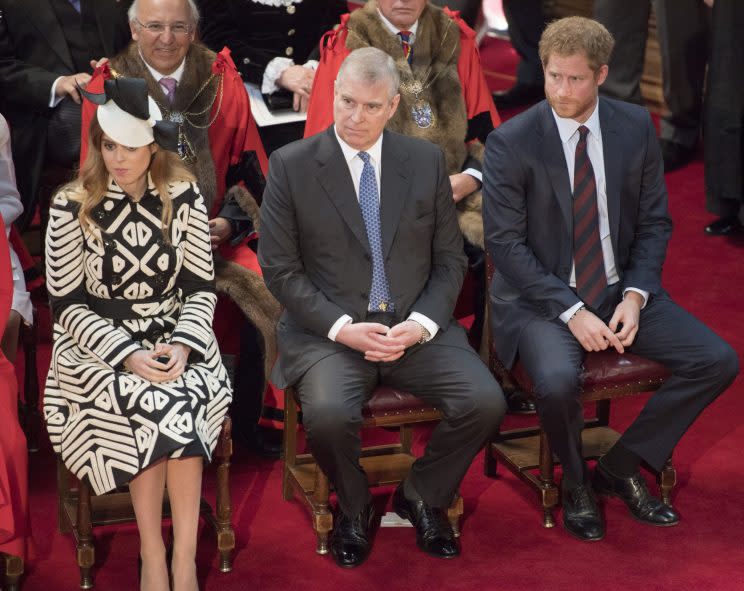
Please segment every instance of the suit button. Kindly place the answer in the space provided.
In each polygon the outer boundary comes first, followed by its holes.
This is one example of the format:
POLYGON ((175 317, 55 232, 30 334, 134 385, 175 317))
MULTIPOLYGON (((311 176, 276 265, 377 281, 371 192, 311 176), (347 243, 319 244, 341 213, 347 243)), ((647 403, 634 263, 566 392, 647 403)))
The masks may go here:
POLYGON ((285 55, 289 57, 293 55, 294 52, 293 47, 290 46, 285 49, 285 55))
POLYGON ((295 35, 296 31, 295 29, 290 29, 287 33, 288 37, 289 35, 290 37, 295 35))
POLYGON ((291 5, 287 6, 287 13, 291 15, 295 13, 296 12, 296 8, 294 5, 291 5))
POLYGON ((360 295, 361 299, 365 300, 365 301, 369 299, 369 294, 366 292, 362 292, 360 295))
POLYGON ((246 57, 244 58, 243 59, 243 63, 246 64, 246 65, 251 63, 251 62, 250 58, 246 57))

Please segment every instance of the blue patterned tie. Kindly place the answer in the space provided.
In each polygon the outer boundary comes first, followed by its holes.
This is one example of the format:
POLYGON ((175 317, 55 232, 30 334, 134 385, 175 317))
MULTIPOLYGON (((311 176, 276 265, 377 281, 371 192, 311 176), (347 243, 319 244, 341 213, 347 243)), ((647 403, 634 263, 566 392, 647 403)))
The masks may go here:
POLYGON ((364 163, 360 180, 359 199, 362 215, 365 223, 367 235, 371 250, 372 258, 372 281, 369 302, 369 311, 393 311, 393 307, 390 302, 389 285, 386 277, 383 258, 380 222, 380 211, 379 196, 374 167, 370 161, 370 155, 365 152, 359 152, 358 156, 364 163))

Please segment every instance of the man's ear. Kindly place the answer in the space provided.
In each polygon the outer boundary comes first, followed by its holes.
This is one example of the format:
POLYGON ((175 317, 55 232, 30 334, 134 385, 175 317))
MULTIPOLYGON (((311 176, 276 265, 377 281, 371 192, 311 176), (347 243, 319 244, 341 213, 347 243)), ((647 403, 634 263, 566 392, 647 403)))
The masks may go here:
POLYGON ((396 111, 400 101, 400 94, 397 94, 392 98, 391 103, 391 108, 390 113, 388 119, 392 118, 396 111))
POLYGON ((601 86, 606 79, 609 71, 608 65, 604 64, 598 69, 595 77, 596 79, 597 86, 601 86))

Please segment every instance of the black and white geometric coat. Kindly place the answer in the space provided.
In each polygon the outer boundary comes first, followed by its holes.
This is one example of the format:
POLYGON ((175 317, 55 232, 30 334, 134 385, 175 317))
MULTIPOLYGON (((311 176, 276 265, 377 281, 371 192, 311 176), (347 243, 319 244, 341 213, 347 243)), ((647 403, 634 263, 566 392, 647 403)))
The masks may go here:
POLYGON ((55 196, 51 205, 46 241, 47 284, 54 321, 52 358, 44 393, 44 416, 53 447, 73 474, 88 481, 96 495, 108 492, 127 482, 152 463, 164 457, 203 456, 210 459, 233 394, 211 326, 215 304, 214 275, 205 202, 196 184, 180 182, 169 185, 174 214, 169 231, 170 243, 164 239, 161 228, 161 200, 149 177, 147 190, 139 202, 135 202, 112 180, 102 201, 91 213, 101 233, 82 228, 78 218, 80 204, 63 191, 55 196), (141 348, 152 349, 158 342, 186 344, 192 349, 184 374, 170 382, 156 384, 125 370, 122 364, 129 354, 141 348))

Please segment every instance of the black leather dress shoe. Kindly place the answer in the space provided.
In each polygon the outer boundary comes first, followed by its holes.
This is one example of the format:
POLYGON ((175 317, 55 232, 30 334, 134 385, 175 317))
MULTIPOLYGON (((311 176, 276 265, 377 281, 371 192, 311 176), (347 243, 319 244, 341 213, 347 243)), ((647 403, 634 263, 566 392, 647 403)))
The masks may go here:
POLYGON ((578 539, 591 542, 603 539, 605 535, 605 524, 593 492, 588 485, 580 485, 571 489, 563 488, 562 493, 563 523, 567 532, 578 539))
POLYGON ((705 227, 705 234, 713 236, 725 236, 740 233, 743 229, 742 225, 737 216, 732 216, 730 217, 722 217, 715 221, 705 227))
POLYGON ((680 519, 676 511, 657 498, 651 495, 644 479, 637 473, 628 478, 618 478, 606 471, 599 461, 593 476, 593 485, 596 492, 602 495, 619 497, 626 505, 634 518, 642 522, 657 526, 665 527, 677 525, 680 519))
POLYGON ((507 404, 507 411, 509 414, 524 415, 537 413, 534 399, 521 389, 517 388, 509 391, 504 390, 504 394, 507 404))
POLYGON ((369 503, 354 519, 347 516, 340 510, 337 511, 334 521, 334 526, 330 538, 330 551, 336 563, 340 566, 346 568, 356 567, 368 557, 371 546, 370 535, 374 518, 374 507, 369 503))
POLYGON ((679 143, 661 139, 659 140, 664 164, 664 172, 670 172, 680 168, 690 162, 694 157, 696 152, 695 148, 686 147, 679 143))
POLYGON ((393 497, 393 509, 401 517, 410 521, 416 529, 416 538, 418 547, 428 554, 441 558, 453 558, 459 555, 460 551, 459 545, 450 524, 444 511, 430 506, 422 501, 412 501, 405 497, 403 490, 403 483, 396 490, 393 497))
POLYGON ((498 91, 493 93, 493 99, 497 107, 501 109, 507 109, 517 107, 534 103, 544 98, 544 91, 543 86, 522 84, 519 83, 505 91, 498 91))

